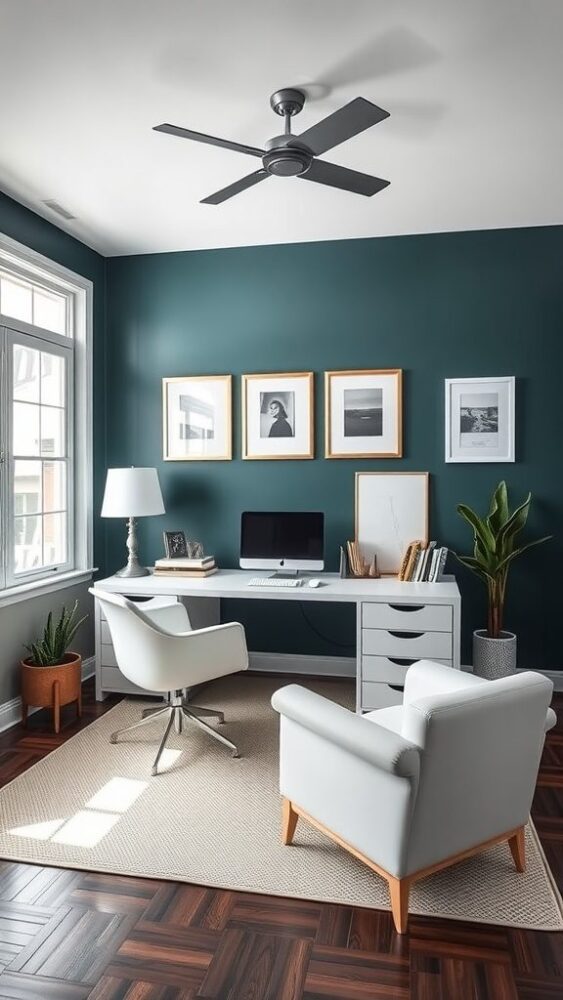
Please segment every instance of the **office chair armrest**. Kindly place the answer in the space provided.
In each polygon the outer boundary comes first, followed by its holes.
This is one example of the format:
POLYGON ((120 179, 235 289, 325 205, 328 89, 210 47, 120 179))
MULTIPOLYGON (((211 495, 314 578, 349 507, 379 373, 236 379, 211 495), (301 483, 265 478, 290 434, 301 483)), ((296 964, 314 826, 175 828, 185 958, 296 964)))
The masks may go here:
POLYGON ((430 660, 421 660, 409 667, 406 673, 403 701, 403 705, 409 705, 422 698, 458 691, 489 683, 485 679, 477 677, 471 673, 436 663, 430 660))
POLYGON ((369 720, 357 715, 321 696, 298 685, 288 685, 274 693, 271 701, 274 708, 279 713, 352 754, 389 773, 403 777, 418 777, 420 749, 398 735, 369 720))

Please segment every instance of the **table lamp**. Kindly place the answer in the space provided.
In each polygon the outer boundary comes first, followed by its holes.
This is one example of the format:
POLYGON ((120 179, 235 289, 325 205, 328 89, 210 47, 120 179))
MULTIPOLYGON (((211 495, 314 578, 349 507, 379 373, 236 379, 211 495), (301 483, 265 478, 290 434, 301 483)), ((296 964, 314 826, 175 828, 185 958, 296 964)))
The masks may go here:
POLYGON ((114 575, 127 578, 149 575, 149 570, 139 564, 137 554, 136 517, 162 515, 165 511, 156 468, 129 467, 108 469, 101 513, 101 517, 119 517, 128 519, 128 533, 127 540, 128 558, 127 565, 114 575))

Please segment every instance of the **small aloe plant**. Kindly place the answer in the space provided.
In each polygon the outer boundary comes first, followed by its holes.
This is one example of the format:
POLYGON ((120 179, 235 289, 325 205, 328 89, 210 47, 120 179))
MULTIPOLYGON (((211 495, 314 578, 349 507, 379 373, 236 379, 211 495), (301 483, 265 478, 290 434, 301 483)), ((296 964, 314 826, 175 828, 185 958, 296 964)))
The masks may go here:
POLYGON ((531 492, 526 500, 511 513, 509 507, 506 483, 502 480, 494 491, 487 517, 481 517, 465 504, 457 504, 457 511, 473 529, 474 539, 473 556, 456 556, 461 563, 470 569, 486 584, 488 593, 488 637, 501 638, 508 571, 513 560, 528 549, 549 540, 553 536, 547 536, 516 546, 517 535, 526 526, 531 500, 531 492))
POLYGON ((79 601, 75 601, 73 608, 69 611, 63 606, 58 622, 54 626, 52 612, 49 612, 42 639, 25 646, 31 654, 30 658, 32 665, 49 667, 62 664, 66 653, 78 629, 88 616, 84 616, 77 621, 76 617, 79 601))

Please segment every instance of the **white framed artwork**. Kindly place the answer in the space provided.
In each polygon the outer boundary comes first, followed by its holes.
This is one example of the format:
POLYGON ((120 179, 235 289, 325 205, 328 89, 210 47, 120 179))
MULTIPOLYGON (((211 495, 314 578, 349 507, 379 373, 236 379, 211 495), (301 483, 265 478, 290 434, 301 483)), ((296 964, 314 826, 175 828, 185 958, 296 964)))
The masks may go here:
POLYGON ((325 458, 397 458, 402 456, 402 370, 398 369, 382 370, 350 370, 325 372, 325 458))
POLYGON ((231 401, 232 375, 215 376, 195 376, 166 378, 162 379, 163 403, 163 457, 165 461, 230 460, 232 456, 232 408, 231 401))
POLYGON ((491 378, 445 379, 445 462, 453 463, 515 462, 515 378, 510 376, 491 378))
POLYGON ((407 546, 418 539, 426 545, 428 541, 428 506, 429 472, 357 472, 355 482, 355 539, 365 560, 370 563, 375 555, 379 572, 386 575, 398 575, 407 546))
POLYGON ((270 459, 310 459, 314 457, 313 429, 313 372, 308 372, 287 373, 244 374, 242 380, 243 459, 265 460, 270 459))

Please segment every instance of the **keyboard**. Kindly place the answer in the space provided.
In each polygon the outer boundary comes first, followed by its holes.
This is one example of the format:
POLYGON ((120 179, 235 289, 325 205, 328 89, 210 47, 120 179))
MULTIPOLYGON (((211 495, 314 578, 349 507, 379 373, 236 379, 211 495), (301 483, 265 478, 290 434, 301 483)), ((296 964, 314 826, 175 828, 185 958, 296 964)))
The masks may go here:
POLYGON ((302 579, 298 579, 270 578, 272 577, 264 578, 255 577, 257 578, 251 578, 248 582, 248 586, 255 587, 280 588, 293 588, 300 587, 302 583, 302 579))

